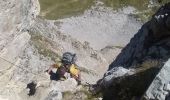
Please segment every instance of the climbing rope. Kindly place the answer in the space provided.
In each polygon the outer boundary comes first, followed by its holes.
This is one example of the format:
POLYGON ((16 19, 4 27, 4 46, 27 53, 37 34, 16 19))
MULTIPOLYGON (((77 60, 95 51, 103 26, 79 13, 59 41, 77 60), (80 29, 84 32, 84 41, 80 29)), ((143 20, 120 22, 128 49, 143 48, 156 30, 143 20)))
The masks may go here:
MULTIPOLYGON (((29 70, 22 67, 20 67, 25 65, 21 64, 20 65, 22 66, 17 65, 14 63, 10 62, 10 61, 5 59, 1 57, 0 56, 1 59, 11 64, 12 65, 17 67, 23 70, 27 71, 32 74, 35 75, 37 75, 44 78, 44 76, 40 74, 35 73, 30 71, 29 70)), ((2 73, 2 72, 1 71, 1 73, 2 73)))
MULTIPOLYGON (((38 75, 40 77, 44 78, 44 76, 43 75, 32 72, 27 69, 25 69, 22 67, 20 67, 25 65, 19 64, 22 66, 16 65, 16 64, 9 61, 1 57, 0 56, 1 59, 11 64, 12 65, 22 69, 23 70, 25 70, 33 74, 34 75, 38 75)), ((85 83, 81 83, 82 86, 88 87, 88 91, 92 92, 90 91, 93 89, 91 89, 93 85, 89 83, 82 79, 82 81, 86 82, 85 83)), ((48 86, 50 86, 51 81, 52 82, 51 80, 48 86)), ((45 72, 47 71, 42 71, 45 72)), ((33 80, 32 82, 34 82, 33 80)), ((46 79, 46 78, 45 77, 45 79, 46 79)), ((38 85, 38 87, 39 87, 39 86, 38 85)), ((36 86, 36 88, 37 88, 37 87, 36 86)))

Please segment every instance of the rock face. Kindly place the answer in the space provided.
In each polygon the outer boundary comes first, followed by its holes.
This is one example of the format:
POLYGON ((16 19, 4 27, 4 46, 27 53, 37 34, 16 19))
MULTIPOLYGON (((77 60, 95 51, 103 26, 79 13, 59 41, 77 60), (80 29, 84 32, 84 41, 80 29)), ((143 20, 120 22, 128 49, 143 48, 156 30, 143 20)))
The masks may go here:
POLYGON ((168 94, 170 91, 170 80, 169 76, 170 78, 170 72, 169 74, 170 68, 170 61, 168 60, 163 67, 159 73, 155 78, 154 80, 146 92, 144 97, 145 99, 149 99, 150 100, 150 99, 155 100, 166 100, 166 96, 168 96, 168 94))
MULTIPOLYGON (((39 14, 40 8, 38 1, 39 0, 1 0, 0 3, 0 9, 1 7, 0 16, 0 25, 1 23, 0 32, 0 80, 0 86, 1 84, 0 91, 0 99, 3 100, 14 100, 12 99, 21 100, 48 100, 52 97, 47 97, 52 95, 54 97, 53 99, 61 100, 62 98, 61 92, 62 92, 75 89, 77 83, 72 79, 70 79, 62 83, 63 82, 55 82, 50 84, 49 75, 44 74, 44 70, 46 70, 48 65, 52 64, 54 62, 47 57, 45 57, 38 52, 38 46, 37 49, 33 43, 34 37, 33 35, 32 37, 29 31, 31 27, 35 22, 35 20, 38 14, 39 14), (36 92, 35 90, 34 96, 29 96, 29 94, 26 88, 27 84, 31 82, 36 80, 37 86, 38 87, 35 87, 36 92), (60 84, 65 84, 58 88, 55 88, 57 92, 55 93, 52 92, 54 87, 56 86, 60 86, 60 84), (62 87, 69 83, 69 87, 62 87)), ((40 37, 36 39, 35 40, 39 40, 40 37)))
MULTIPOLYGON (((69 51, 77 54, 78 58, 78 64, 82 73, 83 82, 95 83, 107 69, 103 66, 107 66, 120 50, 120 48, 108 46, 100 51, 90 46, 88 42, 82 43, 66 33, 61 33, 57 24, 57 21, 52 21, 39 18, 38 16, 40 8, 38 0, 0 0, 0 7, 1 8, 0 15, 0 66, 0 99, 5 100, 52 100, 61 100, 63 97, 63 92, 72 91, 72 95, 76 94, 75 97, 69 97, 68 99, 78 100, 81 99, 88 98, 88 95, 77 87, 77 83, 73 78, 69 78, 65 81, 60 81, 50 80, 50 76, 43 72, 48 69, 48 66, 59 61, 60 57, 64 52, 69 51), (26 90, 27 86, 34 81, 37 84, 26 90), (109 52, 114 53, 112 57, 107 57, 110 56, 109 52), (33 91, 31 95, 30 95, 29 91, 33 91), (80 94, 82 96, 76 96, 80 94)), ((169 34, 170 26, 170 20, 169 16, 170 12, 170 4, 167 4, 158 11, 149 22, 144 25, 125 48, 121 52, 116 59, 110 66, 101 82, 102 87, 105 88, 104 93, 104 99, 108 100, 113 98, 120 99, 130 99, 133 97, 141 97, 141 96, 154 78, 163 63, 159 63, 167 60, 170 56, 169 48, 170 48, 169 34), (107 87, 111 87, 111 91, 106 90, 107 87), (135 91, 140 89, 144 88, 140 91, 135 91), (116 87, 122 88, 120 90, 116 87), (125 98, 121 95, 127 96, 125 98), (108 98, 109 95, 112 98, 108 98)), ((149 98, 158 98, 153 95, 157 94, 163 99, 162 94, 156 91, 151 94, 147 91, 146 96, 149 98)), ((165 86, 167 90, 169 89, 168 80, 160 78, 161 82, 168 85, 165 86)), ((165 70, 169 68, 165 65, 164 69, 161 71, 166 74, 165 70)), ((100 15, 96 10, 94 14, 98 14, 97 20, 100 15)), ((148 91, 153 91, 152 86, 151 86, 148 91)), ((157 77, 164 77, 161 73, 157 77)), ((126 24, 122 26, 122 30, 127 25, 126 24)), ((108 11, 107 9, 100 11, 108 11)), ((125 22, 130 18, 126 16, 127 20, 125 22)), ((162 86, 158 86, 158 88, 162 88, 162 86)), ((154 82, 153 86, 155 86, 154 82)))
MULTIPOLYGON (((142 96, 148 87, 151 82, 154 78, 158 71, 156 70, 152 72, 149 72, 148 69, 156 68, 160 69, 163 65, 163 62, 166 62, 170 56, 170 52, 169 51, 170 47, 169 42, 170 44, 169 37, 170 29, 169 25, 170 11, 170 3, 168 3, 161 7, 152 18, 150 21, 143 25, 141 29, 138 32, 131 40, 129 44, 125 47, 109 67, 108 71, 105 74, 102 80, 102 82, 107 84, 101 84, 105 87, 112 87, 114 90, 115 86, 115 85, 112 84, 116 83, 114 72, 115 74, 115 67, 122 67, 130 69, 135 69, 136 72, 134 74, 144 70, 148 72, 149 73, 154 73, 151 75, 146 76, 151 78, 148 78, 150 79, 144 81, 149 81, 149 82, 142 85, 138 85, 141 83, 135 83, 136 86, 139 86, 144 88, 145 89, 141 90, 143 88, 137 89, 142 91, 144 91, 139 94, 135 96, 139 97, 142 96)), ((158 94, 156 90, 153 94, 149 92, 155 91, 151 88, 155 88, 157 89, 161 87, 159 85, 158 88, 154 87, 158 83, 159 83, 156 78, 156 84, 152 86, 149 89, 147 93, 149 96, 156 98, 155 93, 158 94)), ((129 97, 125 99, 132 99, 134 95, 130 95, 132 94, 134 93, 135 95, 135 92, 129 91, 129 97)), ((164 80, 170 80, 166 77, 160 77, 158 80, 163 82, 164 84, 164 80)), ((124 81, 120 81, 119 85, 120 84, 124 84, 122 82, 126 85, 125 81, 124 81)), ((115 97, 122 92, 118 91, 115 95, 115 97)), ((162 69, 163 73, 168 76, 168 73, 163 71, 164 69, 162 69)), ((140 76, 137 75, 138 78, 145 78, 142 76, 144 75, 140 76)), ((130 77, 123 77, 123 80, 130 77)), ((119 78, 115 77, 117 79, 122 79, 120 75, 119 78)), ((162 88, 163 84, 160 83, 162 88)), ((106 99, 107 97, 107 93, 105 93, 106 95, 106 99)), ((165 67, 165 70, 167 68, 169 67, 165 67)), ((160 94, 162 94, 160 90, 160 94)), ((161 72, 160 75, 162 75, 161 72)), ((128 87, 127 87, 125 88, 130 88, 128 87)))
POLYGON ((24 31, 25 27, 29 27, 32 22, 32 19, 36 16, 32 16, 33 13, 38 14, 38 10, 34 4, 30 5, 22 6, 27 2, 34 2, 31 0, 26 0, 28 1, 20 0, 11 0, 5 1, 7 0, 1 0, 0 3, 0 9, 1 7, 0 16, 0 25, 1 23, 0 32, 0 58, 1 56, 0 62, 1 66, 0 67, 0 80, 1 78, 0 85, 1 85, 0 92, 0 98, 3 99, 15 99, 20 100, 19 96, 16 94, 19 93, 24 86, 22 83, 15 80, 13 80, 13 75, 16 69, 18 69, 17 66, 19 66, 21 60, 20 58, 24 53, 25 47, 27 49, 30 38, 30 34, 29 36, 28 32, 24 31))
POLYGON ((153 18, 148 22, 144 25, 142 27, 135 36, 131 39, 130 43, 126 46, 118 56, 116 60, 110 65, 109 69, 110 69, 116 66, 123 66, 127 68, 128 68, 131 66, 137 64, 135 63, 143 62, 141 61, 148 58, 151 59, 163 59, 167 60, 167 59, 169 56, 167 48, 169 47, 168 43, 169 43, 168 39, 169 35, 169 13, 170 13, 169 8, 169 4, 164 5, 166 6, 161 7, 155 15, 153 15, 153 18))
MULTIPOLYGON (((65 81, 60 81, 50 80, 51 76, 47 75, 44 71, 48 69, 49 65, 50 65, 59 61, 62 54, 65 52, 69 51, 77 54, 78 58, 77 64, 78 64, 81 71, 82 77, 82 83, 88 82, 89 83, 94 83, 101 78, 103 73, 107 70, 107 67, 111 61, 110 60, 116 57, 118 52, 122 49, 120 48, 109 46, 101 50, 96 50, 90 46, 88 42, 83 43, 69 35, 65 33, 61 33, 57 24, 57 21, 47 20, 38 17, 40 9, 39 5, 38 0, 0 0, 0 7, 1 8, 0 15, 0 25, 1 23, 0 32, 0 86, 0 99, 10 100, 14 99, 19 100, 41 100, 62 99, 63 93, 69 91, 74 92, 81 89, 79 89, 75 80, 70 78, 65 81), (27 90, 26 88, 27 86, 34 81, 37 84, 27 90), (109 52, 113 53, 111 57, 109 52), (32 91, 30 95, 30 91, 32 91)), ((87 93, 81 92, 76 92, 77 95, 82 94, 79 96, 72 98, 74 100, 74 98, 78 99, 88 98, 87 93)), ((126 18, 125 22, 132 17, 126 15, 127 20, 126 18)), ((98 14, 96 10, 94 14, 98 14)), ((104 13, 106 16, 108 14, 104 13)), ((123 28, 126 24, 122 26, 123 28)))

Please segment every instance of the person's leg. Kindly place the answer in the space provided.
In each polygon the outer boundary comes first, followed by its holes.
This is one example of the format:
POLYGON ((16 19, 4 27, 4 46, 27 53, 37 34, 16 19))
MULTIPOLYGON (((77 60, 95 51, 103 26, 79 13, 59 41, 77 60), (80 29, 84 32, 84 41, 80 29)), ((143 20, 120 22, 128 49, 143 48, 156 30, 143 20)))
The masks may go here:
POLYGON ((57 72, 55 73, 52 71, 49 73, 50 77, 51 80, 55 80, 58 81, 60 79, 58 73, 57 72))
POLYGON ((78 80, 77 81, 79 86, 81 83, 81 73, 79 73, 78 76, 78 80))

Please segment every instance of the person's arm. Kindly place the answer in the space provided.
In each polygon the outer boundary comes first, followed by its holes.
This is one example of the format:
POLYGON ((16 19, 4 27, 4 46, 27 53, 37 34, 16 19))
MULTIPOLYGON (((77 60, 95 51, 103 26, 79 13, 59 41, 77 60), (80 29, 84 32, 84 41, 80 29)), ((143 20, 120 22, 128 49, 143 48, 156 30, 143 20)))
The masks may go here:
POLYGON ((81 74, 79 70, 78 79, 80 82, 81 80, 81 74))
POLYGON ((77 81, 79 86, 81 83, 81 75, 80 70, 78 76, 77 78, 79 79, 77 81))
POLYGON ((47 72, 49 75, 50 73, 54 67, 51 65, 47 72))
POLYGON ((78 76, 71 74, 71 75, 77 82, 81 82, 81 75, 79 71, 78 76))
POLYGON ((58 65, 56 64, 52 64, 54 65, 51 65, 47 72, 49 75, 50 73, 51 72, 53 68, 58 68, 58 65))

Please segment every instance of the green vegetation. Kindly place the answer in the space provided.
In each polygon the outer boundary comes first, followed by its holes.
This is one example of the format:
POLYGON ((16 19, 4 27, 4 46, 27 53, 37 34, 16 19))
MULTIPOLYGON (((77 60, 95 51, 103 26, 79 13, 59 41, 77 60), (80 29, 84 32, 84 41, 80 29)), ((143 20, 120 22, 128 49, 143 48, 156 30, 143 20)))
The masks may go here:
POLYGON ((144 22, 148 20, 157 10, 160 6, 168 2, 170 0, 157 0, 161 3, 155 3, 153 7, 148 8, 149 2, 151 0, 102 0, 105 4, 107 6, 111 7, 115 10, 117 10, 117 9, 129 6, 131 6, 137 9, 138 11, 137 13, 132 15, 133 16, 137 18, 141 18, 139 19, 144 22))
MULTIPOLYGON (((87 9, 91 7, 94 3, 95 0, 39 0, 41 8, 41 11, 40 16, 44 18, 54 20, 68 17, 77 15, 82 13, 87 9)), ((131 6, 137 9, 140 12, 136 12, 138 13, 131 15, 137 18, 140 18, 141 21, 147 21, 155 12, 160 6, 168 2, 170 0, 156 0, 160 2, 159 3, 155 3, 153 7, 148 8, 149 2, 151 0, 100 0, 103 1, 105 5, 111 7, 115 10, 117 10, 117 9, 129 6, 131 6)))
MULTIPOLYGON (((115 9, 122 8, 122 7, 131 6, 135 8, 140 11, 148 10, 149 1, 151 0, 102 0, 106 5, 107 6, 111 7, 115 9)), ((170 0, 156 0, 159 1, 161 2, 159 4, 157 3, 159 5, 162 5, 168 2, 170 0)), ((155 2, 157 1, 155 0, 155 2)), ((154 8, 153 10, 155 10, 154 8)))
POLYGON ((43 18, 54 20, 56 19, 68 17, 82 13, 87 9, 92 6, 92 5, 94 2, 94 0, 39 0, 41 8, 41 12, 40 16, 45 17, 43 18))
POLYGON ((139 10, 142 10, 147 9, 147 5, 149 4, 149 0, 103 0, 106 5, 111 7, 115 9, 120 8, 127 6, 132 6, 139 10))
POLYGON ((50 44, 50 42, 44 37, 38 33, 35 34, 31 33, 30 32, 31 36, 31 39, 33 44, 37 50, 39 54, 44 55, 42 56, 52 58, 50 59, 56 62, 60 61, 60 56, 48 48, 48 47, 50 44))

